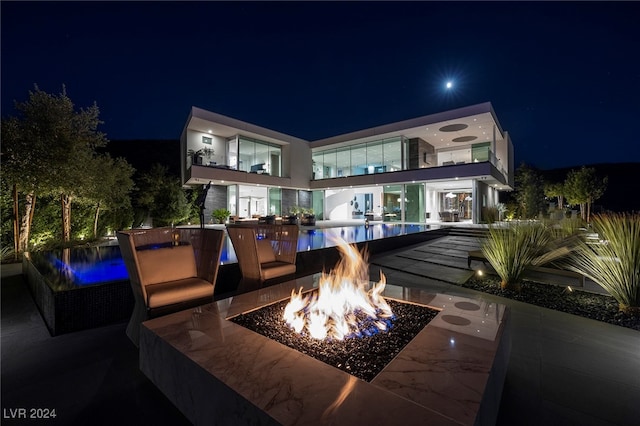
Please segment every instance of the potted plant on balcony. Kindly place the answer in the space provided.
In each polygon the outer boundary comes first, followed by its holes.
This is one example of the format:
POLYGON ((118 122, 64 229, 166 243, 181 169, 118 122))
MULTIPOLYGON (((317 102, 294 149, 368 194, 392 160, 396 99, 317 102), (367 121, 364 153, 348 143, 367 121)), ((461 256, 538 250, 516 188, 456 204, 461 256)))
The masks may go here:
POLYGON ((212 217, 217 223, 222 224, 226 223, 227 220, 231 213, 227 210, 222 208, 220 209, 213 210, 213 211, 211 215, 212 217))
POLYGON ((284 217, 283 221, 288 224, 297 224, 298 222, 298 217, 301 212, 301 209, 297 206, 291 206, 289 209, 289 215, 284 217))
POLYGON ((203 165, 203 158, 207 158, 209 160, 215 154, 215 150, 212 148, 203 148, 198 150, 189 149, 187 152, 188 155, 191 156, 192 160, 191 165, 203 165))
POLYGON ((312 208, 303 208, 302 211, 301 225, 310 226, 315 226, 316 222, 314 211, 312 208))

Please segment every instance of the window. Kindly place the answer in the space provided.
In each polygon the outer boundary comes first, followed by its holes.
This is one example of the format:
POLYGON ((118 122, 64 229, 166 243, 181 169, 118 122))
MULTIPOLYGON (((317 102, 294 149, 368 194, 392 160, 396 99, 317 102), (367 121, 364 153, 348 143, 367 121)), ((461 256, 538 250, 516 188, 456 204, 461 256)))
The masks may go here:
POLYGON ((394 138, 389 140, 385 140, 383 146, 383 167, 384 171, 388 172, 393 171, 398 171, 403 169, 402 164, 402 138, 394 138))
POLYGON ((350 175, 360 175, 369 174, 368 169, 367 154, 367 147, 361 144, 351 147, 351 170, 350 175))
POLYGON ((472 145, 472 162, 484 162, 489 161, 489 157, 490 143, 481 143, 472 145))
POLYGON ((350 147, 345 147, 343 148, 338 148, 336 151, 336 160, 337 176, 340 177, 346 176, 350 176, 351 161, 350 152, 350 147))
POLYGON ((396 137, 385 140, 381 140, 313 152, 312 156, 314 179, 324 179, 336 177, 361 175, 403 170, 403 157, 402 147, 405 137, 396 137))
POLYGON ((239 140, 238 166, 237 169, 243 171, 251 173, 266 174, 277 176, 281 176, 281 165, 282 151, 280 146, 261 141, 254 140, 240 135, 239 140))
POLYGON ((269 215, 281 216, 282 212, 281 211, 282 192, 280 188, 275 188, 271 187, 273 188, 269 188, 269 204, 268 211, 269 215))
POLYGON ((407 222, 425 222, 425 195, 424 184, 406 184, 405 189, 404 220, 407 222))

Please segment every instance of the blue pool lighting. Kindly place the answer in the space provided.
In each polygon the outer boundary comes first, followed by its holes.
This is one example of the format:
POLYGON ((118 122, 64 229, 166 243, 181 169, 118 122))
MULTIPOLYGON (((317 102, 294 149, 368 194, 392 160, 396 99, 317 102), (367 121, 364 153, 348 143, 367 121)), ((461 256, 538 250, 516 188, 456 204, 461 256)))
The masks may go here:
MULTIPOLYGON (((128 280, 128 274, 118 246, 112 245, 87 248, 68 249, 49 252, 44 255, 45 261, 49 263, 50 267, 56 270, 59 279, 67 281, 72 286, 85 286, 114 281, 128 280)), ((313 250, 336 246, 342 241, 349 243, 357 243, 426 231, 430 229, 428 225, 408 224, 384 224, 379 224, 333 227, 300 230, 298 242, 298 252, 313 250)), ((227 236, 223 244, 223 250, 221 254, 221 264, 237 263, 237 259, 231 243, 227 236)))

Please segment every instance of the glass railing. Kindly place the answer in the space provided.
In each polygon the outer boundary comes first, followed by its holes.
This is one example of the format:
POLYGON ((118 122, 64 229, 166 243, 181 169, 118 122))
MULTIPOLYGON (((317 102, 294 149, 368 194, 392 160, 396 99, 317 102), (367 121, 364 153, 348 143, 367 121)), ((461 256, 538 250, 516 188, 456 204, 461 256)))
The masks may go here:
POLYGON ((492 165, 494 165, 503 176, 506 182, 507 181, 508 183, 508 173, 504 167, 501 161, 497 158, 493 152, 490 152, 490 161, 492 165))

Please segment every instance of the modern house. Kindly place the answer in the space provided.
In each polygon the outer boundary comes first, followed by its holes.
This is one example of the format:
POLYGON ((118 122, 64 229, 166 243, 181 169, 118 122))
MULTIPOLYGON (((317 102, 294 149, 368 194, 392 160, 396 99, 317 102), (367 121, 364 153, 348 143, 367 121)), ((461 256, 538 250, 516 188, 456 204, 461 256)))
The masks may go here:
POLYGON ((206 218, 213 209, 226 208, 237 218, 251 218, 270 215, 288 215, 290 207, 312 208, 318 220, 362 219, 416 223, 436 221, 459 221, 480 222, 485 208, 496 207, 499 191, 512 190, 514 175, 513 145, 507 132, 502 129, 490 102, 475 105, 394 123, 315 141, 308 141, 198 108, 193 106, 181 136, 182 178, 184 185, 202 185, 211 183, 206 202, 206 218))

